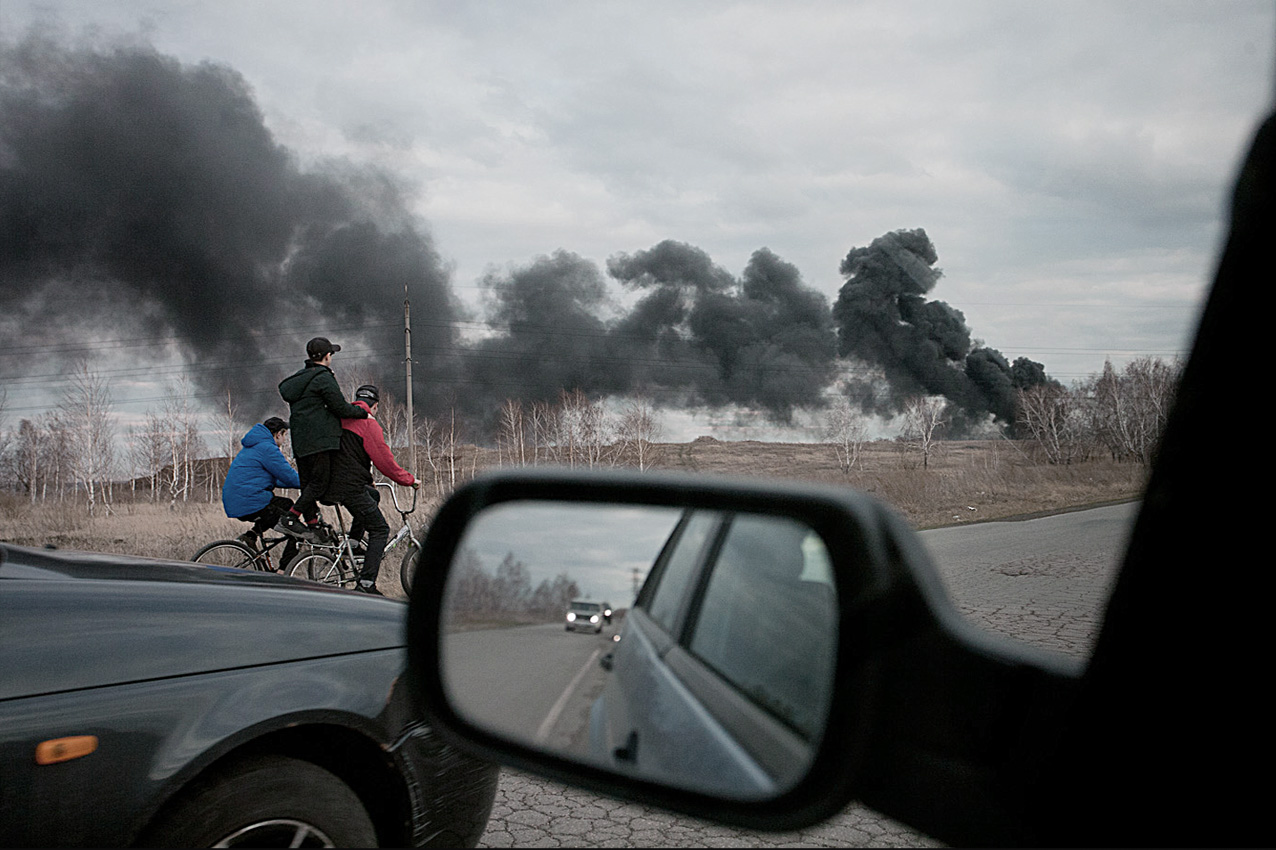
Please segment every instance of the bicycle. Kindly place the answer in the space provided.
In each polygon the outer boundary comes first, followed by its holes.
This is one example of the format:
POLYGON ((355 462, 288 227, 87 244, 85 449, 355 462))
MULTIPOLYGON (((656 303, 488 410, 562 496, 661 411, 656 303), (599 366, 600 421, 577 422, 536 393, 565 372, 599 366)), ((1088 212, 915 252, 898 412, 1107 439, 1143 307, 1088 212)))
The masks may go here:
MULTIPOLYGON (((361 553, 356 552, 346 530, 343 516, 339 506, 335 506, 338 524, 337 529, 327 525, 328 541, 310 544, 307 550, 298 554, 284 569, 287 575, 334 586, 350 588, 356 585, 364 559, 361 553)), ((400 582, 406 593, 410 585, 410 578, 404 579, 404 570, 414 570, 420 543, 412 532, 408 517, 416 508, 418 490, 413 487, 411 504, 405 509, 401 506, 393 485, 387 482, 376 482, 375 486, 389 489, 394 509, 400 514, 401 526, 386 543, 385 557, 400 546, 405 546, 400 573, 400 582)))
MULTIPOLYGON (((264 535, 260 537, 249 532, 237 538, 216 540, 199 549, 190 560, 202 564, 271 572, 276 572, 277 566, 271 556, 274 549, 289 540, 289 536, 281 534, 271 537, 264 535)), ((281 568, 285 565, 281 562, 278 566, 281 568)))

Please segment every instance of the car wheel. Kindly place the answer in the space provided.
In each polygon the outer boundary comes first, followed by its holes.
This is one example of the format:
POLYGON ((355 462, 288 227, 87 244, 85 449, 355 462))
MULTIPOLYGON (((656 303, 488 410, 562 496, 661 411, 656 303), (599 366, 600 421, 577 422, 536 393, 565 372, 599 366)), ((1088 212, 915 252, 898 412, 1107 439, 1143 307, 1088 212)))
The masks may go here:
POLYGON ((251 759, 196 784, 166 809, 143 837, 142 846, 171 847, 371 847, 377 844, 376 831, 366 810, 355 793, 335 775, 311 763, 287 757, 273 756, 251 759))
POLYGON ((289 563, 285 569, 286 574, 293 577, 335 586, 342 586, 342 572, 340 566, 334 558, 326 554, 317 552, 300 553, 289 563))

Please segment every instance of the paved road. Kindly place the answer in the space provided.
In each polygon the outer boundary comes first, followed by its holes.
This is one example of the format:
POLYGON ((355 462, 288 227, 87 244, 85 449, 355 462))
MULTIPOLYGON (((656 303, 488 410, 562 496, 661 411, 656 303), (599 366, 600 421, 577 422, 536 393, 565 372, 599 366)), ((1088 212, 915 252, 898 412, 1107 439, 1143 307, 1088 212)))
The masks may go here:
MULTIPOLYGON (((1136 504, 1128 504, 1019 522, 984 523, 923 532, 923 538, 958 609, 979 626, 1054 650, 1083 657, 1092 646, 1103 606, 1136 504)), ((644 806, 617 801, 510 770, 504 770, 490 824, 479 844, 483 847, 934 847, 938 843, 857 804, 817 827, 793 833, 765 833, 720 826, 644 806)))

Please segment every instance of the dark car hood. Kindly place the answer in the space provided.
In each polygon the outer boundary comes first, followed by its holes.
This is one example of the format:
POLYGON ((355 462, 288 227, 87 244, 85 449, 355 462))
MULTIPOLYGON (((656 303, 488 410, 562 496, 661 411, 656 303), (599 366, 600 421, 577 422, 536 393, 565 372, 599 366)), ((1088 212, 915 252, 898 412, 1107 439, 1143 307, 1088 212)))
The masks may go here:
POLYGON ((265 573, 122 556, 41 550, 0 544, 0 699, 291 661, 307 658, 403 648, 406 606, 385 599, 333 589, 265 573))

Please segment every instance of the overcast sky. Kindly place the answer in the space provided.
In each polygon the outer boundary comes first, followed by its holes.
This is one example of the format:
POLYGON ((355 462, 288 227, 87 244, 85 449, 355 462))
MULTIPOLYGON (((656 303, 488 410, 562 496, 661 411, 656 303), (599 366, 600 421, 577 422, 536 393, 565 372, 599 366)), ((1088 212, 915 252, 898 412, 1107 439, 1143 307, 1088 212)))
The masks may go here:
POLYGON ((833 301, 843 281, 837 267, 848 251, 894 229, 926 229, 945 275, 929 295, 962 311, 974 336, 1010 357, 1030 356, 1064 383, 1143 354, 1172 356, 1184 350, 1221 238, 1226 192, 1251 131, 1272 101, 1276 8, 1272 2, 683 2, 160 2, 0 2, 0 39, 13 42, 37 19, 58 24, 69 38, 132 36, 190 64, 206 60, 231 66, 249 81, 272 133, 305 162, 335 156, 382 166, 403 178, 462 299, 477 302, 479 277, 563 248, 598 262, 670 239, 695 245, 736 276, 757 248, 769 248, 833 301))

